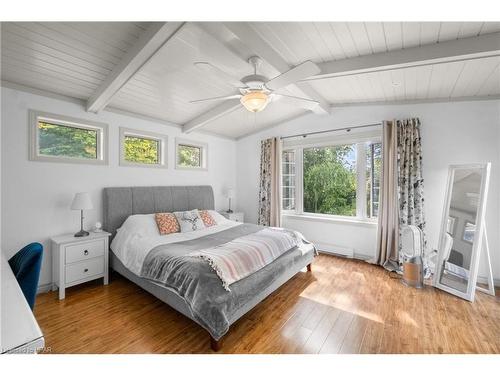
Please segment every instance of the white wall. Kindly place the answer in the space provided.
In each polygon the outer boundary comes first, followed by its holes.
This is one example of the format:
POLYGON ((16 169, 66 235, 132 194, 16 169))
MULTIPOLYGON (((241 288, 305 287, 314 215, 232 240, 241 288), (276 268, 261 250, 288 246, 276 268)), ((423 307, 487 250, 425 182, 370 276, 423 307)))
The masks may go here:
POLYGON ((74 193, 82 191, 90 191, 95 209, 86 212, 86 223, 88 227, 97 221, 102 221, 101 196, 103 187, 115 186, 174 185, 188 185, 205 184, 214 186, 216 208, 226 208, 227 200, 223 196, 223 189, 235 185, 235 141, 203 134, 183 135, 179 128, 109 112, 103 112, 97 115, 85 112, 81 105, 26 93, 2 87, 1 116, 2 136, 1 143, 2 213, 1 217, 2 231, 1 248, 8 258, 23 246, 34 241, 41 242, 45 248, 40 285, 51 283, 51 255, 48 238, 59 234, 76 232, 79 227, 79 211, 73 211, 69 209, 74 193), (102 122, 109 124, 109 166, 99 166, 28 161, 28 109, 32 109, 102 122), (168 169, 159 169, 119 166, 118 145, 119 126, 168 134, 168 169), (174 148, 176 136, 208 143, 208 171, 183 171, 174 169, 174 148))
MULTIPOLYGON (((448 168, 449 164, 492 162, 492 170, 490 192, 488 199, 487 222, 495 277, 500 279, 500 240, 499 221, 500 203, 499 197, 500 185, 500 100, 402 105, 384 105, 344 107, 335 109, 332 115, 322 117, 310 114, 282 124, 278 126, 241 139, 237 143, 237 196, 246 198, 239 201, 238 208, 245 212, 247 221, 257 222, 257 203, 259 174, 260 140, 273 136, 293 135, 298 133, 374 123, 386 120, 419 117, 422 123, 423 169, 428 242, 431 248, 437 248, 448 168)), ((325 242, 325 237, 331 246, 351 247, 362 256, 375 254, 376 227, 350 226, 320 222, 313 226, 309 223, 299 223, 284 220, 284 225, 304 229, 304 234, 314 241, 325 242)))

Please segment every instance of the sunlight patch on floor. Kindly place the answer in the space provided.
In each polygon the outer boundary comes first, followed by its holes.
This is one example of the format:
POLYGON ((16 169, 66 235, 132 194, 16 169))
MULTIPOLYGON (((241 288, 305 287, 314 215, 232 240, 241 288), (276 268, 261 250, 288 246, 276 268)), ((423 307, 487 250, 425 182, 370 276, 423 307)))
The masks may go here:
POLYGON ((346 296, 340 295, 336 297, 335 301, 329 300, 325 298, 314 296, 307 295, 304 290, 300 295, 300 297, 307 299, 316 303, 324 305, 347 312, 378 323, 384 323, 384 320, 377 314, 366 311, 361 310, 357 308, 351 306, 351 300, 346 296))
POLYGON ((417 322, 405 311, 403 311, 399 310, 397 314, 398 318, 402 323, 406 324, 411 325, 416 328, 419 328, 419 326, 417 322))

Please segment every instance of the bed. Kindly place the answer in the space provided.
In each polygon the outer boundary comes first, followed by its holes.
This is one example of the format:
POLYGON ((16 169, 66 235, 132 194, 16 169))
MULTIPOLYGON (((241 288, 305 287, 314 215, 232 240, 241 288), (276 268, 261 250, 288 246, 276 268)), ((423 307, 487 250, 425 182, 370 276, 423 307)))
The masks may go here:
MULTIPOLYGON (((234 283, 226 290, 209 264, 199 259, 192 268, 193 280, 185 287, 168 280, 160 281, 141 276, 123 257, 121 251, 122 241, 113 241, 119 229, 130 221, 129 217, 150 220, 148 217, 157 212, 187 211, 192 209, 207 210, 214 210, 214 194, 211 186, 157 186, 153 187, 113 187, 105 188, 103 194, 103 228, 111 234, 110 267, 117 272, 195 322, 208 331, 211 337, 211 346, 214 351, 220 350, 222 339, 231 325, 305 267, 311 272, 311 264, 316 252, 313 246, 295 246, 285 252, 264 267, 234 283), (199 272, 200 280, 194 277, 195 272, 199 272), (193 303, 193 295, 197 296, 197 300, 193 303), (202 303, 194 303, 201 299, 202 303)), ((236 236, 254 232, 263 228, 247 224, 235 223, 228 220, 219 224, 215 228, 189 242, 185 240, 163 247, 170 249, 174 247, 179 254, 189 244, 211 241, 220 237, 236 236)), ((149 254, 154 251, 145 251, 149 254)))

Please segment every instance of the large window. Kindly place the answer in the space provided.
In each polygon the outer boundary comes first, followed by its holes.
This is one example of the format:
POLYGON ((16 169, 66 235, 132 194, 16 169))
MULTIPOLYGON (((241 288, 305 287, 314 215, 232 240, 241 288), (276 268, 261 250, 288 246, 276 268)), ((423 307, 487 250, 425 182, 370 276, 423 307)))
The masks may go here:
POLYGON ((289 145, 285 144, 282 156, 282 207, 284 212, 301 214, 328 215, 361 219, 369 219, 378 217, 378 208, 381 168, 381 147, 380 140, 376 137, 367 137, 349 140, 345 142, 333 141, 329 144, 324 140, 320 143, 315 144, 313 139, 306 143, 296 143, 289 145))
POLYGON ((63 116, 34 111, 30 111, 30 159, 38 161, 52 161, 76 163, 103 164, 107 164, 107 154, 106 150, 107 136, 107 125, 88 121, 75 119, 63 116))
POLYGON ((207 144, 201 143, 186 140, 176 139, 176 169, 182 169, 207 170, 207 144))
POLYGON ((333 146, 306 148, 303 151, 303 200, 304 212, 348 216, 356 216, 356 189, 357 185, 356 162, 356 145, 351 144, 333 146))
POLYGON ((132 129, 120 128, 120 165, 125 166, 158 167, 163 168, 167 168, 167 136, 165 135, 132 129))

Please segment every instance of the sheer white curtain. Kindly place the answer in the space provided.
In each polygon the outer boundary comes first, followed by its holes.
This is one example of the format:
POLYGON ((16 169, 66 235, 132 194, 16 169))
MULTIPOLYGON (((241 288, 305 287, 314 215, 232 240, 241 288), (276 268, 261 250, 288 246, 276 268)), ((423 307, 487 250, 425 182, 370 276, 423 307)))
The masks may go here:
POLYGON ((281 191, 280 187, 281 169, 281 155, 282 146, 281 141, 278 137, 274 137, 261 141, 260 181, 259 202, 259 215, 258 222, 260 225, 281 227, 281 191))
MULTIPOLYGON (((400 228, 404 225, 417 225, 423 232, 425 237, 424 198, 422 169, 422 154, 420 130, 420 122, 418 118, 389 121, 383 122, 383 136, 382 145, 383 163, 381 181, 381 190, 379 206, 378 230, 376 263, 390 270, 398 270, 401 264, 400 253, 400 228)), ((427 265, 424 239, 424 265, 428 274, 429 270, 427 265)))
POLYGON ((399 211, 397 179, 398 174, 397 169, 397 126, 395 121, 384 121, 382 125, 383 129, 382 150, 382 169, 380 185, 381 189, 379 205, 377 245, 377 250, 375 262, 391 270, 398 269, 399 217, 399 211))

